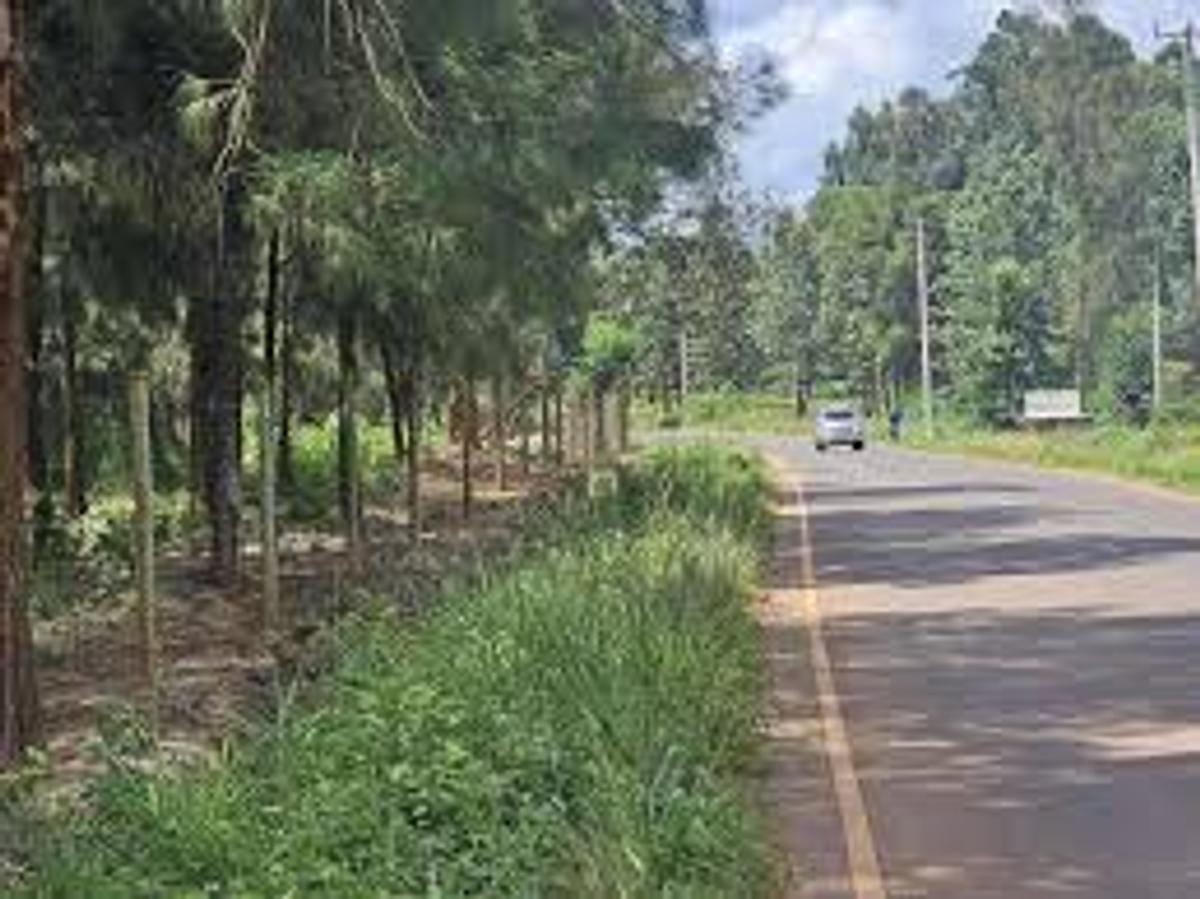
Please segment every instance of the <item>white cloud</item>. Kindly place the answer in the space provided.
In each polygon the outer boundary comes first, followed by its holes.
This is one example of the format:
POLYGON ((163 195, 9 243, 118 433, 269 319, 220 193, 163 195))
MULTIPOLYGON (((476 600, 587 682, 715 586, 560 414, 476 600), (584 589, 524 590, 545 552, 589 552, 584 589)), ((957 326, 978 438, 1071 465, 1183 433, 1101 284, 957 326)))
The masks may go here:
POLYGON ((736 57, 750 50, 765 49, 780 62, 782 74, 798 94, 822 93, 834 90, 848 77, 894 78, 903 74, 910 64, 907 57, 912 48, 904 42, 895 40, 895 13, 873 3, 856 3, 831 12, 805 4, 788 4, 773 15, 728 35, 724 44, 727 54, 736 57))
MULTIPOLYGON (((858 104, 875 105, 913 83, 941 93, 948 87, 948 74, 968 60, 1004 8, 1036 6, 1044 0, 709 0, 723 54, 730 60, 767 51, 776 59, 793 95, 782 107, 762 122, 743 142, 742 161, 750 184, 791 196, 811 192, 819 175, 824 147, 841 136, 847 117, 858 104)), ((1186 14, 1200 16, 1200 0, 1102 0, 1097 4, 1102 15, 1146 50, 1151 44, 1155 18, 1162 22, 1178 21, 1186 14)))

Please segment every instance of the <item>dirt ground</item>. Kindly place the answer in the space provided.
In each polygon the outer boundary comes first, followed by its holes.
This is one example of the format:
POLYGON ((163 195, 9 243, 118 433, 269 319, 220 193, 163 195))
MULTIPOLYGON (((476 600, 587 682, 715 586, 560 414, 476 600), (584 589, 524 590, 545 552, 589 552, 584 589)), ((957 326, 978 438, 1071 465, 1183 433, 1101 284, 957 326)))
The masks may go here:
POLYGON ((443 581, 511 548, 520 531, 520 519, 530 507, 550 496, 560 482, 554 473, 513 465, 508 491, 494 490, 494 472, 479 464, 473 515, 463 519, 457 471, 451 460, 435 460, 429 465, 422 484, 425 509, 423 534, 415 541, 408 533, 402 502, 369 505, 365 512, 365 546, 359 570, 352 568, 343 539, 334 534, 281 527, 282 636, 268 647, 261 625, 258 547, 246 546, 241 583, 235 590, 219 589, 207 581, 204 559, 165 554, 159 560, 157 610, 161 646, 158 702, 154 702, 140 651, 132 595, 94 612, 81 612, 38 625, 36 640, 47 744, 46 780, 53 792, 74 793, 102 763, 100 735, 127 722, 156 723, 160 744, 168 758, 198 757, 213 751, 272 708, 282 688, 320 660, 315 637, 341 614, 369 596, 387 600, 407 614, 416 615, 434 599, 443 581))

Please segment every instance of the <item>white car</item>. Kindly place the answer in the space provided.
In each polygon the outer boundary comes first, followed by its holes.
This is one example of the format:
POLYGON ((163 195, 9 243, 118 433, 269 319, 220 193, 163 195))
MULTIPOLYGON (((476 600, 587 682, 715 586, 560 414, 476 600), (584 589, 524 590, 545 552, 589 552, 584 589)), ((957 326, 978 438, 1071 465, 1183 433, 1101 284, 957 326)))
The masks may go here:
POLYGON ((836 407, 823 410, 817 414, 815 425, 815 447, 820 452, 824 452, 832 446, 847 446, 856 451, 864 451, 866 444, 866 428, 862 417, 853 409, 845 407, 836 407))

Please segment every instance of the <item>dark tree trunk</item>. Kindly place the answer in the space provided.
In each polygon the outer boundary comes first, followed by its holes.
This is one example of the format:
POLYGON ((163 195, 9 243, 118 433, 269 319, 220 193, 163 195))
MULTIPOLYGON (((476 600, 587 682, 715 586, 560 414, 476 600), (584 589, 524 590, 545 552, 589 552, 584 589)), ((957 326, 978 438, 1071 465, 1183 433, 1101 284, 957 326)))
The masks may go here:
POLYGON ((407 471, 406 484, 410 534, 414 539, 420 536, 422 528, 422 514, 420 484, 420 465, 423 397, 419 362, 415 358, 410 361, 409 379, 410 387, 407 393, 407 471))
POLYGON ((548 383, 542 385, 540 393, 540 412, 541 440, 540 455, 543 466, 547 466, 551 462, 552 448, 552 435, 551 390, 548 383))
POLYGON ((473 452, 477 438, 478 428, 478 415, 475 382, 473 376, 465 376, 460 388, 461 428, 462 435, 461 464, 462 511, 464 519, 470 519, 473 506, 473 452))
POLYGON ((352 554, 357 552, 361 521, 360 516, 356 405, 356 397, 359 379, 359 363, 357 349, 357 315, 349 308, 340 311, 338 326, 338 357, 339 365, 338 398, 338 497, 340 520, 352 554))
POLYGON ((186 325, 190 350, 189 367, 189 440, 188 466, 189 500, 194 521, 200 507, 209 509, 209 496, 206 469, 209 452, 209 442, 210 398, 208 394, 212 384, 210 353, 210 337, 212 313, 211 302, 208 298, 196 295, 190 297, 186 325))
POLYGON ((25 125, 23 40, 24 36, 23 4, 16 0, 0 2, 0 436, 0 526, 0 769, 18 762, 40 738, 40 713, 33 663, 31 626, 23 592, 25 553, 25 488, 27 476, 25 350, 25 254, 28 250, 22 230, 25 125))
POLYGON ((407 442, 405 433, 408 403, 406 396, 405 377, 400 371, 393 335, 385 333, 379 345, 384 365, 385 381, 394 451, 398 466, 405 467, 407 458, 407 442))
POLYGON ((532 436, 531 432, 534 425, 530 417, 523 399, 515 412, 517 425, 520 431, 521 445, 521 470, 523 477, 528 478, 531 472, 531 452, 532 436))
POLYGON ((45 220, 47 209, 46 196, 36 164, 30 181, 32 194, 27 207, 26 227, 29 240, 27 256, 27 278, 24 288, 26 304, 28 370, 26 411, 27 421, 28 477, 41 502, 49 500, 51 489, 44 424, 47 419, 47 385, 43 376, 45 340, 45 319, 42 293, 45 220))
POLYGON ((215 288, 203 341, 204 371, 200 381, 202 391, 200 431, 203 435, 205 496, 210 528, 212 570, 219 583, 230 587, 237 581, 240 558, 241 471, 243 358, 241 341, 245 309, 241 294, 245 286, 245 258, 251 239, 244 221, 245 189, 234 177, 223 189, 219 247, 216 255, 215 288))
POLYGON ((631 417, 633 398, 631 385, 627 379, 622 379, 618 385, 617 402, 617 426, 618 430, 617 441, 618 452, 622 455, 627 454, 631 447, 631 417))
POLYGON ((277 228, 272 232, 268 249, 266 294, 264 304, 264 326, 263 345, 265 378, 269 394, 273 397, 278 378, 277 345, 278 320, 279 314, 281 235, 277 228))
POLYGON ((295 356, 295 300, 289 291, 283 290, 280 295, 280 311, 281 324, 279 362, 281 380, 279 390, 279 409, 277 419, 278 445, 277 477, 280 491, 285 495, 293 494, 295 486, 295 473, 292 440, 292 422, 294 415, 294 391, 297 367, 295 356))
POLYGON ((70 517, 82 515, 86 509, 86 489, 80 462, 83 454, 82 424, 84 411, 77 366, 77 328, 76 317, 78 309, 64 297, 63 312, 62 456, 62 472, 66 514, 70 517))
POLYGON ((565 462, 564 451, 564 401, 562 385, 556 385, 554 389, 554 460, 557 468, 562 468, 565 462))
POLYGON ((41 500, 48 489, 48 469, 45 442, 42 425, 45 418, 45 387, 42 375, 44 340, 43 318, 35 294, 27 289, 27 328, 26 343, 28 360, 27 377, 26 430, 28 481, 41 500))
POLYGON ((492 432, 495 450, 496 479, 495 484, 497 490, 502 492, 508 490, 508 438, 505 381, 503 375, 495 375, 492 381, 492 402, 493 424, 492 432))
POLYGON ((264 304, 263 352, 265 375, 259 428, 260 450, 260 493, 262 564, 262 595, 260 609, 260 620, 264 634, 276 634, 279 624, 279 556, 277 508, 277 444, 275 436, 278 403, 277 390, 278 376, 277 339, 280 299, 281 234, 277 227, 272 233, 268 246, 266 294, 264 304))

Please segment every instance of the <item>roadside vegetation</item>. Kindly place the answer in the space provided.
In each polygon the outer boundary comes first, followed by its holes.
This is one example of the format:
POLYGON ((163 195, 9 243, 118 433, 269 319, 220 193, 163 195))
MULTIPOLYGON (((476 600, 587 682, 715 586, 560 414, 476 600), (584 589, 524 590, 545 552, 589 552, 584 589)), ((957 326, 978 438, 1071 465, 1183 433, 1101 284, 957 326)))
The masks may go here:
POLYGON ((910 443, 919 448, 1036 465, 1049 468, 1106 474, 1200 494, 1200 426, 1193 424, 1156 423, 1144 429, 1116 424, 1077 429, 1062 429, 1047 431, 998 431, 976 428, 945 428, 933 442, 915 436, 910 443))
MULTIPOLYGON (((1195 394, 1200 381, 1200 307, 1194 299, 1196 255, 1189 175, 1185 65, 1196 68, 1179 41, 1165 41, 1151 57, 1086 4, 1072 4, 1058 17, 1031 10, 1002 12, 981 44, 957 66, 952 88, 938 96, 916 86, 854 111, 825 155, 818 186, 802 209, 726 191, 701 210, 690 230, 653 234, 621 259, 635 322, 647 339, 639 376, 665 407, 682 406, 660 420, 790 433, 795 416, 752 415, 759 393, 854 401, 878 423, 903 404, 911 431, 921 404, 906 402, 922 380, 921 287, 929 298, 931 378, 941 413, 963 419, 979 430, 1004 427, 1022 416, 1026 391, 1079 387, 1085 410, 1097 420, 1134 425, 1150 417, 1155 370, 1162 371, 1160 416, 1195 394)), ((1115 440, 1117 453, 1172 452, 1173 437, 1125 438, 1106 429, 1094 442, 1115 440)), ((1175 479, 1178 459, 1161 461, 1175 479)))
POLYGON ((688 211, 722 187, 733 134, 773 104, 779 90, 771 66, 736 71, 719 61, 705 4, 688 0, 565 3, 549 0, 471 0, 354 0, 291 6, 274 1, 110 0, 105 3, 0 1, 0 52, 18 61, 0 105, 0 145, 11 164, 0 188, 0 242, 13 250, 0 257, 0 638, 0 770, 17 768, 31 751, 64 752, 54 674, 34 619, 113 598, 129 607, 136 582, 139 644, 122 648, 155 682, 159 658, 155 584, 196 599, 191 619, 277 644, 297 584, 278 581, 291 545, 317 546, 350 575, 379 562, 380 518, 407 534, 406 553, 418 554, 476 515, 489 493, 506 494, 537 452, 542 478, 593 465, 624 438, 635 339, 612 273, 632 234, 688 211), (458 480, 461 518, 447 528, 445 486, 458 480))
MULTIPOLYGON (((756 633, 748 608, 767 531, 766 477, 757 463, 724 450, 687 448, 659 451, 603 481, 593 501, 580 492, 532 522, 517 553, 445 592, 426 621, 406 625, 384 604, 348 617, 334 632, 328 673, 298 695, 286 690, 274 718, 250 741, 190 767, 158 768, 154 743, 134 726, 104 744, 108 771, 86 795, 86 809, 43 813, 42 827, 24 831, 19 857, 9 860, 8 895, 29 897, 248 896, 768 896, 772 882, 769 846, 744 779, 754 757, 762 689, 756 633)), ((35 812, 8 810, 29 823, 35 812)))
POLYGON ((763 392, 743 392, 728 390, 691 394, 668 406, 646 401, 639 403, 635 411, 635 422, 639 428, 650 430, 659 429, 669 430, 680 429, 711 430, 735 433, 799 434, 808 432, 810 424, 808 418, 799 416, 795 398, 783 394, 763 392))

